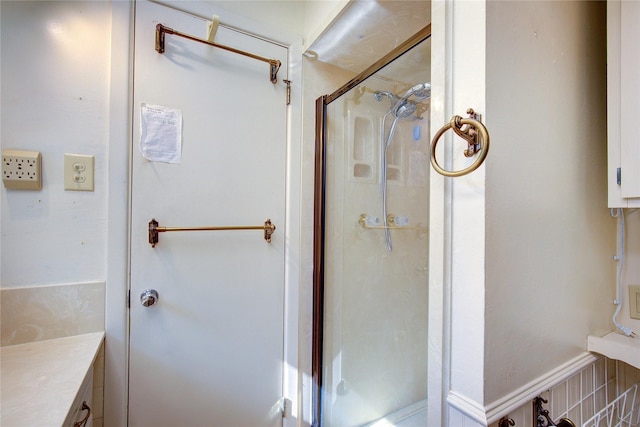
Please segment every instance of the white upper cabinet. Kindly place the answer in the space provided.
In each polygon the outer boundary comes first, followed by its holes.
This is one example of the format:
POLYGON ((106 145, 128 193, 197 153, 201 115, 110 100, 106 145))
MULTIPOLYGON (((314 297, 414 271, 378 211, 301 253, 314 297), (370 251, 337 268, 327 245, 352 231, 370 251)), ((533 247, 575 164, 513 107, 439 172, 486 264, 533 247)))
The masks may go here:
POLYGON ((611 0, 607 4, 607 51, 608 143, 608 178, 609 194, 608 201, 609 207, 640 207, 640 120, 638 116, 640 112, 640 30, 636 23, 640 21, 640 2, 611 0))

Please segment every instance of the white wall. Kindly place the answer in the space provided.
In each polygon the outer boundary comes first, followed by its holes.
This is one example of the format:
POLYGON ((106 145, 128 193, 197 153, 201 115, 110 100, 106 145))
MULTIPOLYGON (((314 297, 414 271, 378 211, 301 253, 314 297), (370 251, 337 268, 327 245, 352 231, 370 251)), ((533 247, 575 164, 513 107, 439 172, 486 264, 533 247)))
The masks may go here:
MULTIPOLYGON (((222 9, 218 12, 221 24, 229 24, 230 21, 224 10, 231 12, 239 17, 247 18, 253 21, 275 29, 288 31, 288 32, 301 35, 304 34, 304 27, 305 21, 304 17, 307 1, 285 0, 244 0, 240 1, 220 0, 212 0, 210 3, 222 9)), ((181 7, 185 9, 190 9, 184 3, 181 7)), ((241 28, 246 31, 252 31, 252 28, 241 28)))
POLYGON ((23 2, 1 1, 2 83, 1 114, 1 147, 42 151, 43 187, 41 191, 2 190, 2 288, 74 282, 104 281, 106 268, 107 208, 107 144, 109 119, 110 7, 109 2, 23 2), (95 192, 72 192, 63 190, 63 153, 77 153, 95 156, 95 192))
MULTIPOLYGON (((432 169, 430 180, 429 323, 429 383, 428 387, 429 425, 464 425, 459 422, 458 410, 475 415, 478 420, 485 416, 482 405, 484 389, 484 313, 485 283, 484 275, 485 165, 481 167, 473 173, 459 178, 443 178, 432 169), (457 411, 452 407, 454 398, 457 411)), ((432 1, 432 71, 431 138, 454 115, 463 115, 470 106, 485 116, 485 68, 486 2, 464 2, 432 1)), ((467 163, 460 148, 444 159, 446 142, 452 138, 453 132, 447 132, 440 143, 437 155, 440 163, 451 169, 463 169, 467 163)))
MULTIPOLYGON (((241 1, 213 0, 212 3, 238 15, 276 28, 285 29, 290 32, 303 36, 304 50, 310 45, 342 11, 350 0, 245 0, 241 1)), ((221 16, 221 22, 224 23, 224 16, 221 16)))

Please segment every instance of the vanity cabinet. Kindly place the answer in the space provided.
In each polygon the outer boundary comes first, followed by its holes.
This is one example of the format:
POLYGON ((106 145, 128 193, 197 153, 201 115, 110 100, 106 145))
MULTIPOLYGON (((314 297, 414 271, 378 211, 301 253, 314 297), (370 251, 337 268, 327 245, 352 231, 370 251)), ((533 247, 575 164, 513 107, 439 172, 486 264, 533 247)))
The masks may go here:
POLYGON ((7 427, 42 426, 83 427, 92 425, 92 416, 87 417, 86 425, 83 420, 88 413, 83 407, 83 401, 92 406, 93 382, 93 366, 104 338, 104 332, 86 334, 0 347, 2 390, 0 402, 0 426, 7 427))
POLYGON ((640 112, 640 30, 636 23, 640 21, 640 2, 632 1, 608 0, 607 5, 607 93, 608 151, 608 207, 640 207, 640 120, 637 116, 640 112))
POLYGON ((87 374, 74 401, 63 425, 65 427, 91 427, 92 425, 93 415, 91 406, 93 405, 93 369, 89 369, 87 374))

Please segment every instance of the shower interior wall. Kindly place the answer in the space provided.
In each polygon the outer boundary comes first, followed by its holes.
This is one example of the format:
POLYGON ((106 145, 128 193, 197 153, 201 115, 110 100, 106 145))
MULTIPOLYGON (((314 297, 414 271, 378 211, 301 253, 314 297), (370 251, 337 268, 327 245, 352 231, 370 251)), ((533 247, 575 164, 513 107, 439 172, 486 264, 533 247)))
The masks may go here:
MULTIPOLYGON (((426 402, 427 364, 427 319, 428 179, 429 121, 426 112, 421 120, 398 122, 388 158, 388 213, 409 217, 409 227, 423 227, 423 231, 392 229, 393 252, 388 251, 383 230, 362 228, 358 221, 361 214, 376 217, 383 223, 381 185, 381 140, 386 139, 392 119, 387 119, 383 130, 383 117, 389 107, 389 100, 376 101, 372 93, 378 90, 398 91, 398 84, 388 79, 378 79, 373 77, 328 106, 327 121, 327 173, 326 248, 325 267, 324 386, 325 408, 324 417, 337 425, 345 423, 361 425, 413 404, 426 402)), ((409 76, 392 76, 399 81, 406 81, 409 76)), ((425 69, 421 79, 429 78, 425 69)))

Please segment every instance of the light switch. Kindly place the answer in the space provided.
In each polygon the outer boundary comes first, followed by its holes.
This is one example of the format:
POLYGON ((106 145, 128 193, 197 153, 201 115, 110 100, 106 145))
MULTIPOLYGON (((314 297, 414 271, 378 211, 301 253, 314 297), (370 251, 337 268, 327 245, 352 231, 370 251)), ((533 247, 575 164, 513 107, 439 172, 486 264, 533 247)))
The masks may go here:
POLYGON ((629 293, 630 299, 629 297, 630 307, 630 316, 631 318, 640 320, 640 285, 629 285, 629 293))
POLYGON ((94 191, 94 156, 89 155, 69 154, 64 154, 64 189, 74 191, 94 191))

